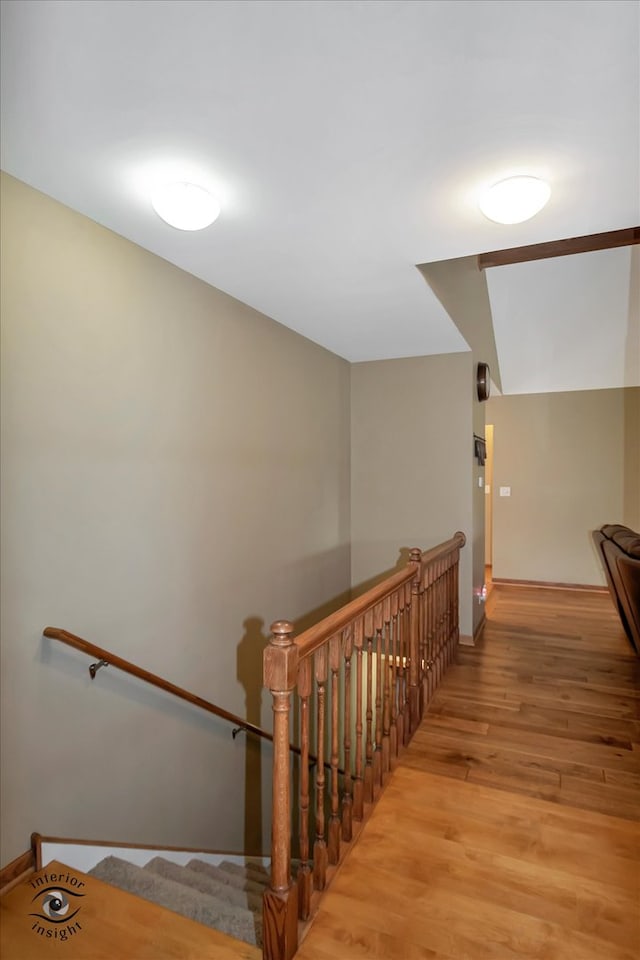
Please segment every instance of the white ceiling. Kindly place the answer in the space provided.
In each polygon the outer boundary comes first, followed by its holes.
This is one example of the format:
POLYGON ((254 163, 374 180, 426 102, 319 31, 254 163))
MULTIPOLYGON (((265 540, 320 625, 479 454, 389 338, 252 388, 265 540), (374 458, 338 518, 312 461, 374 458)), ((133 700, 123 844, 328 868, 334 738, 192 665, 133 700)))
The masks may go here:
POLYGON ((634 246, 492 268, 486 272, 504 394, 541 393, 565 390, 596 389, 613 386, 640 385, 640 301, 637 282, 640 269, 640 247, 634 246), (545 328, 554 332, 552 336, 541 336, 539 329, 541 317, 545 328), (631 290, 631 278, 636 277, 635 291, 631 290))
MULTIPOLYGON (((2 0, 2 169, 353 361, 463 350, 466 343, 414 265, 497 249, 622 228, 640 223, 640 8, 636 0, 574 0, 409 2, 378 0, 215 0, 2 0), (151 185, 171 172, 201 180, 220 194, 224 210, 214 226, 194 234, 178 232, 159 220, 147 200, 151 185), (527 172, 549 178, 553 192, 549 206, 530 223, 501 227, 484 219, 475 205, 478 188, 510 174, 527 172)), ((516 324, 496 315, 496 339, 506 393, 528 389, 517 356, 526 329, 531 342, 581 336, 603 359, 593 314, 587 326, 565 316, 564 288, 557 277, 569 258, 561 258, 541 285, 527 269, 497 268, 489 281, 501 304, 528 300, 516 324), (554 311, 534 302, 548 280, 555 286, 554 311)), ((595 384, 577 370, 578 360, 558 348, 549 389, 576 389, 595 384)), ((620 386, 621 359, 616 355, 603 373, 601 386, 620 386)), ((592 272, 585 260, 572 273, 573 288, 592 272)))

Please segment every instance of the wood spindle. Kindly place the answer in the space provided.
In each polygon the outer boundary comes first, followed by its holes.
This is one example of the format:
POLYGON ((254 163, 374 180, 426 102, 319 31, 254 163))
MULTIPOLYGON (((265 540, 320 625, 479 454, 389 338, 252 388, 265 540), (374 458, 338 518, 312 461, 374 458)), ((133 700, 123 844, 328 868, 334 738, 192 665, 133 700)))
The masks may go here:
POLYGON ((398 753, 404 744, 404 736, 406 719, 405 708, 405 680, 406 676, 405 663, 405 656, 404 623, 405 619, 404 602, 404 589, 398 592, 398 613, 397 620, 398 642, 398 715, 397 719, 398 753))
POLYGON ((353 792, 353 787, 351 761, 351 703, 352 699, 351 678, 351 665, 353 646, 353 633, 350 625, 343 631, 342 636, 344 664, 344 737, 343 741, 344 759, 344 775, 342 805, 342 838, 344 842, 350 842, 352 838, 353 792))
POLYGON ((428 571, 427 602, 427 637, 428 659, 428 696, 430 700, 436 687, 435 678, 435 625, 436 621, 435 596, 433 566, 431 565, 428 571))
POLYGON ((411 609, 412 583, 405 584, 404 595, 403 622, 404 652, 405 663, 404 670, 404 709, 403 713, 404 741, 405 747, 410 742, 411 736, 411 709, 410 702, 411 698, 410 689, 411 672, 410 668, 411 654, 411 630, 410 626, 411 618, 411 609))
POLYGON ((443 564, 443 653, 443 676, 447 669, 449 664, 449 644, 450 640, 449 625, 450 611, 449 574, 447 562, 444 559, 443 564))
POLYGON ((328 858, 325 834, 325 730, 326 708, 327 654, 327 649, 326 645, 316 651, 314 656, 315 676, 317 687, 317 745, 316 752, 317 756, 316 775, 316 835, 314 845, 314 863, 313 874, 315 889, 323 890, 326 883, 326 873, 328 858))
POLYGON ((440 682, 444 673, 444 669, 445 665, 444 661, 446 634, 446 611, 445 588, 445 579, 443 567, 443 562, 439 560, 439 582, 440 596, 439 600, 440 608, 440 626, 439 633, 440 637, 439 648, 439 669, 438 682, 440 682))
POLYGON ((450 617, 449 604, 448 573, 446 558, 443 562, 443 654, 443 676, 448 666, 449 627, 449 615, 450 617))
POLYGON ((451 665, 454 651, 452 640, 453 640, 453 569, 448 559, 447 568, 447 668, 451 665))
POLYGON ((454 643, 457 650, 457 645, 459 641, 459 560, 460 552, 457 548, 454 555, 454 576, 453 591, 454 613, 454 643))
POLYGON ((420 612, 419 606, 420 588, 419 577, 421 558, 421 550, 413 549, 410 554, 411 559, 416 565, 416 574, 411 583, 411 601, 409 623, 410 662, 409 666, 410 678, 409 704, 410 714, 410 738, 420 723, 419 667, 419 646, 420 612))
POLYGON ((435 570, 434 591, 434 608, 435 614, 434 637, 435 653, 434 676, 434 683, 437 688, 439 686, 441 677, 441 628, 442 624, 441 609, 441 583, 438 569, 436 564, 435 570))
POLYGON ((418 684, 419 694, 419 715, 421 719, 424 715, 424 710, 425 698, 424 693, 426 666, 426 600, 424 586, 424 575, 421 564, 419 583, 419 609, 420 613, 419 622, 419 680, 418 684))
POLYGON ((384 671, 383 662, 383 638, 382 633, 383 625, 381 604, 374 607, 375 653, 376 674, 375 725, 375 746, 373 760, 373 784, 374 798, 378 797, 382 781, 382 749, 383 727, 383 675, 384 671))
POLYGON ((390 600, 390 623, 389 627, 391 651, 390 685, 391 693, 390 751, 390 768, 394 769, 397 763, 398 749, 398 632, 398 595, 395 591, 390 600))
POLYGON ((440 680, 444 674, 445 664, 446 628, 446 580, 444 571, 440 563, 439 587, 440 591, 440 642, 439 646, 440 654, 440 680))
POLYGON ((298 887, 298 900, 299 918, 304 921, 309 917, 313 882, 311 867, 309 859, 310 855, 309 833, 310 789, 309 757, 310 749, 310 701, 312 686, 311 657, 300 662, 298 678, 298 694, 300 701, 300 745, 301 749, 300 772, 300 830, 299 834, 300 854, 300 864, 297 875, 298 887))
POLYGON ((263 955, 266 960, 290 960, 296 952, 298 943, 298 889, 291 879, 291 782, 289 748, 290 743, 289 730, 291 692, 296 686, 298 667, 298 650, 293 640, 294 625, 288 621, 277 621, 271 625, 271 639, 263 654, 263 673, 265 686, 270 690, 273 700, 273 773, 271 863, 270 884, 263 896, 263 955))
POLYGON ((333 636, 329 642, 329 664, 331 676, 331 719, 330 730, 331 752, 330 759, 331 773, 330 796, 330 813, 328 835, 328 859, 330 864, 334 865, 339 862, 340 854, 340 837, 341 831, 340 808, 338 774, 339 766, 339 679, 340 657, 340 636, 333 636))
POLYGON ((383 644, 383 696, 382 719, 382 742, 381 775, 383 784, 390 768, 391 691, 392 666, 391 655, 391 611, 390 597, 383 599, 382 608, 383 630, 382 636, 383 644))
POLYGON ((365 627, 367 662, 366 724, 365 762, 364 777, 364 801, 372 804, 374 794, 373 781, 373 742, 372 733, 373 711, 373 620, 371 610, 365 614, 365 627))
POLYGON ((356 732, 355 767, 353 791, 354 803, 353 815, 356 820, 362 821, 364 813, 363 755, 363 655, 364 633, 363 617, 356 619, 354 627, 354 644, 356 651, 356 683, 355 726, 356 732))

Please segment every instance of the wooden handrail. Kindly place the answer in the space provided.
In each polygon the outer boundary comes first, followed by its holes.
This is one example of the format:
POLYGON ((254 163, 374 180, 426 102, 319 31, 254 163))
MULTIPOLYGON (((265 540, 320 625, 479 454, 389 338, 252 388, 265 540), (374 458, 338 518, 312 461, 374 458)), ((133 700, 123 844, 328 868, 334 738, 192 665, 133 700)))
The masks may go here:
POLYGON ((292 960, 298 945, 298 921, 305 921, 311 916, 313 891, 322 891, 328 881, 328 868, 341 862, 341 844, 353 841, 353 819, 362 823, 395 766, 402 748, 408 745, 441 678, 454 657, 459 638, 459 554, 467 539, 460 532, 427 552, 413 548, 406 566, 295 638, 293 622, 280 620, 271 624, 271 639, 264 651, 263 684, 272 694, 274 720, 270 883, 263 896, 263 960, 292 960), (298 791, 298 864, 295 878, 291 876, 293 786, 287 749, 292 716, 299 731, 302 759, 298 791), (308 773, 309 747, 315 739, 318 763, 313 786, 308 773))
MULTIPOLYGON (((128 661, 63 629, 47 626, 43 631, 44 636, 62 642, 152 685, 196 706, 257 736, 273 742, 273 734, 226 710, 128 661)), ((300 748, 290 744, 290 749, 300 755, 300 748)))
MULTIPOLYGON (((97 659, 98 663, 91 665, 89 669, 93 680, 100 665, 111 665, 179 698, 201 708, 247 732, 273 743, 273 734, 222 708, 112 653, 63 629, 54 627, 46 627, 43 631, 43 636, 60 641, 97 659)), ((301 748, 289 742, 289 751, 301 757, 301 748)), ((318 761, 317 756, 309 753, 308 760, 313 767, 318 761)))
POLYGON ((420 561, 410 561, 404 568, 370 589, 295 638, 294 642, 298 649, 298 659, 310 656, 329 639, 367 611, 389 597, 401 586, 415 579, 420 565, 424 566, 464 546, 466 539, 463 533, 457 532, 451 539, 423 553, 420 561))

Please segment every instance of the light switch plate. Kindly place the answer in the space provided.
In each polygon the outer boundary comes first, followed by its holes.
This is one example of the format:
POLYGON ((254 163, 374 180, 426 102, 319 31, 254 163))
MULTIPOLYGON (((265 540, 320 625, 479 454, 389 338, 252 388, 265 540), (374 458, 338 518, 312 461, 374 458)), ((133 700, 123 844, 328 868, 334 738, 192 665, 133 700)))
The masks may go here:
POLYGON ((499 490, 499 493, 500 497, 510 497, 511 495, 511 487, 509 486, 501 486, 499 490))

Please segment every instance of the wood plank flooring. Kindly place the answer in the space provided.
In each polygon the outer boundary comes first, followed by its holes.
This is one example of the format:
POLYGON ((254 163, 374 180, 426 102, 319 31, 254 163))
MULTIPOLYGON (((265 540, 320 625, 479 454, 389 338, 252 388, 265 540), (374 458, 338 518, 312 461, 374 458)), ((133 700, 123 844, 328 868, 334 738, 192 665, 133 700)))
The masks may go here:
POLYGON ((608 595, 495 585, 488 604, 488 623, 478 648, 460 648, 457 664, 447 674, 421 727, 402 759, 348 858, 340 868, 297 955, 300 960, 350 960, 356 958, 395 960, 636 960, 640 955, 640 772, 639 663, 622 632, 608 595))

